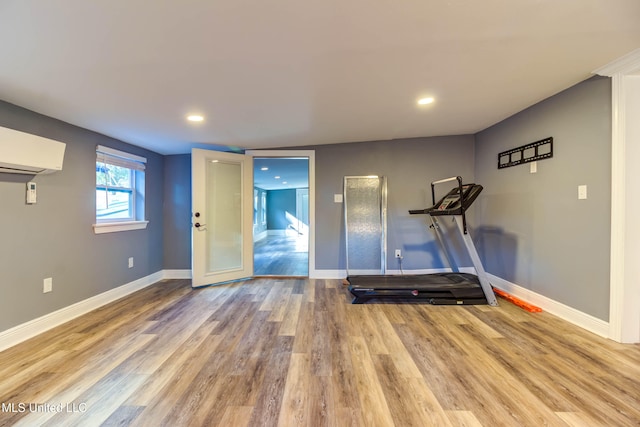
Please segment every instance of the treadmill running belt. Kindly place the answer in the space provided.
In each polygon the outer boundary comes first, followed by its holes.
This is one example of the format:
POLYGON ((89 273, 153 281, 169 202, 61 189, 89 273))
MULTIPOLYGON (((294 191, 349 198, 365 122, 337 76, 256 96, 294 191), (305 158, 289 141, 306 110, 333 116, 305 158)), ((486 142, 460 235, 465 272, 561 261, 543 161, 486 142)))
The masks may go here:
POLYGON ((354 295, 353 303, 361 303, 371 299, 378 298, 426 299, 433 304, 487 304, 486 299, 477 276, 466 273, 438 273, 434 274, 395 276, 350 276, 346 278, 349 283, 348 290, 354 295))

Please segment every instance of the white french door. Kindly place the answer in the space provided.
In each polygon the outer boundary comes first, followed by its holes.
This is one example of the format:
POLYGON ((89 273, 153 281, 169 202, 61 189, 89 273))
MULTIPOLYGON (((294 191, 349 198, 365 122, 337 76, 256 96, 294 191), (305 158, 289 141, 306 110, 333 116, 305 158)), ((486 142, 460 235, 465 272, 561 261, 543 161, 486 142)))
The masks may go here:
POLYGON ((251 277, 253 273, 253 160, 252 155, 246 155, 199 149, 192 149, 192 287, 198 287, 251 277))

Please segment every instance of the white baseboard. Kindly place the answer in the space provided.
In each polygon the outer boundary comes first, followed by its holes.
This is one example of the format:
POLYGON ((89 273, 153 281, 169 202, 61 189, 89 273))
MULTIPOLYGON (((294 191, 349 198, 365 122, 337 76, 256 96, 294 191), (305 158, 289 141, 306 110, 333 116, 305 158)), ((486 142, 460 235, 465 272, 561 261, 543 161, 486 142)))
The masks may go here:
MULTIPOLYGON (((14 327, 5 331, 0 332, 0 351, 4 350, 64 323, 132 293, 165 279, 191 279, 191 270, 163 270, 142 278, 35 319, 14 327)), ((609 338, 609 326, 607 322, 548 298, 515 284, 494 275, 487 273, 492 285, 567 321, 605 338, 609 338)), ((346 270, 314 270, 309 277, 319 279, 343 279, 348 276, 346 270)), ((426 274, 450 271, 449 269, 406 270, 403 274, 426 274)), ((473 267, 459 269, 463 272, 474 273, 473 267)), ((399 270, 389 270, 387 274, 401 274, 399 270)))
POLYGON ((548 312, 562 319, 602 337, 609 338, 609 323, 551 299, 491 274, 487 273, 490 281, 494 287, 498 288, 524 301, 539 307, 548 312))
POLYGON ((191 270, 162 270, 92 297, 19 325, 7 330, 0 332, 0 351, 4 350, 44 332, 107 304, 151 285, 163 279, 182 279, 191 277, 191 270))
MULTIPOLYGON (((452 272, 452 268, 439 268, 435 269, 423 269, 403 270, 395 269, 393 270, 387 269, 387 275, 413 275, 426 274, 447 273, 452 272)), ((458 272, 465 273, 476 274, 475 268, 471 267, 460 267, 458 272)))
POLYGON ((257 242, 267 237, 268 235, 268 231, 266 230, 262 230, 264 231, 258 232, 259 233, 254 232, 254 239, 253 237, 254 242, 257 242))
POLYGON ((191 279, 192 277, 192 270, 188 269, 175 269, 171 270, 163 270, 163 275, 162 279, 191 279))
POLYGON ((346 276, 346 270, 333 270, 323 269, 317 270, 309 271, 309 277, 313 279, 344 279, 346 276))
MULTIPOLYGON (((309 278, 322 279, 343 279, 347 277, 347 271, 343 269, 341 270, 332 270, 322 269, 311 272, 309 278)), ((386 275, 399 275, 404 274, 408 275, 425 274, 431 274, 445 272, 451 272, 451 268, 441 268, 437 269, 402 270, 387 270, 386 275)), ((461 267, 459 272, 475 274, 475 269, 472 267, 461 267)), ((368 273, 361 273, 357 271, 350 273, 355 275, 360 274, 370 274, 368 273)))
MULTIPOLYGON (((501 289, 510 294, 526 302, 533 304, 558 317, 602 337, 609 338, 609 323, 551 299, 503 279, 497 276, 487 273, 489 280, 494 287, 501 289)), ((343 279, 347 277, 347 270, 315 270, 314 275, 310 278, 333 279, 343 279)), ((451 269, 443 268, 441 269, 405 270, 402 272, 409 275, 418 274, 429 274, 443 272, 450 272, 451 269)), ((460 272, 475 274, 475 269, 472 267, 460 267, 460 272)), ((399 270, 387 270, 387 275, 397 275, 402 274, 399 270)))

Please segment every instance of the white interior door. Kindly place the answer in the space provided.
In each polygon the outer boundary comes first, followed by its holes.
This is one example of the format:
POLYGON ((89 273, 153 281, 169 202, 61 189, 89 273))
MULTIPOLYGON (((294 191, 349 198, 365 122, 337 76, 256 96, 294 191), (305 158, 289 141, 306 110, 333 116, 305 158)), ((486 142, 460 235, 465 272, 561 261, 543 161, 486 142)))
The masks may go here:
POLYGON ((251 277, 253 273, 253 163, 252 156, 198 149, 192 149, 192 287, 198 287, 251 277))

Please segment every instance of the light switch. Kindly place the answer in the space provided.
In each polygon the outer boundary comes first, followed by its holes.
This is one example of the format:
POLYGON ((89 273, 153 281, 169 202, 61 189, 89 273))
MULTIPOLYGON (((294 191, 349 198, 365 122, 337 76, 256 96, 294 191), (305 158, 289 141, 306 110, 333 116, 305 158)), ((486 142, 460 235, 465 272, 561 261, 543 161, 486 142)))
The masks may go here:
POLYGON ((530 163, 530 173, 532 174, 537 173, 537 161, 536 163, 535 161, 530 163))
POLYGON ((343 201, 343 195, 341 194, 334 194, 334 203, 342 203, 343 201))
POLYGON ((53 292, 52 291, 52 278, 45 278, 43 281, 43 293, 53 292))

